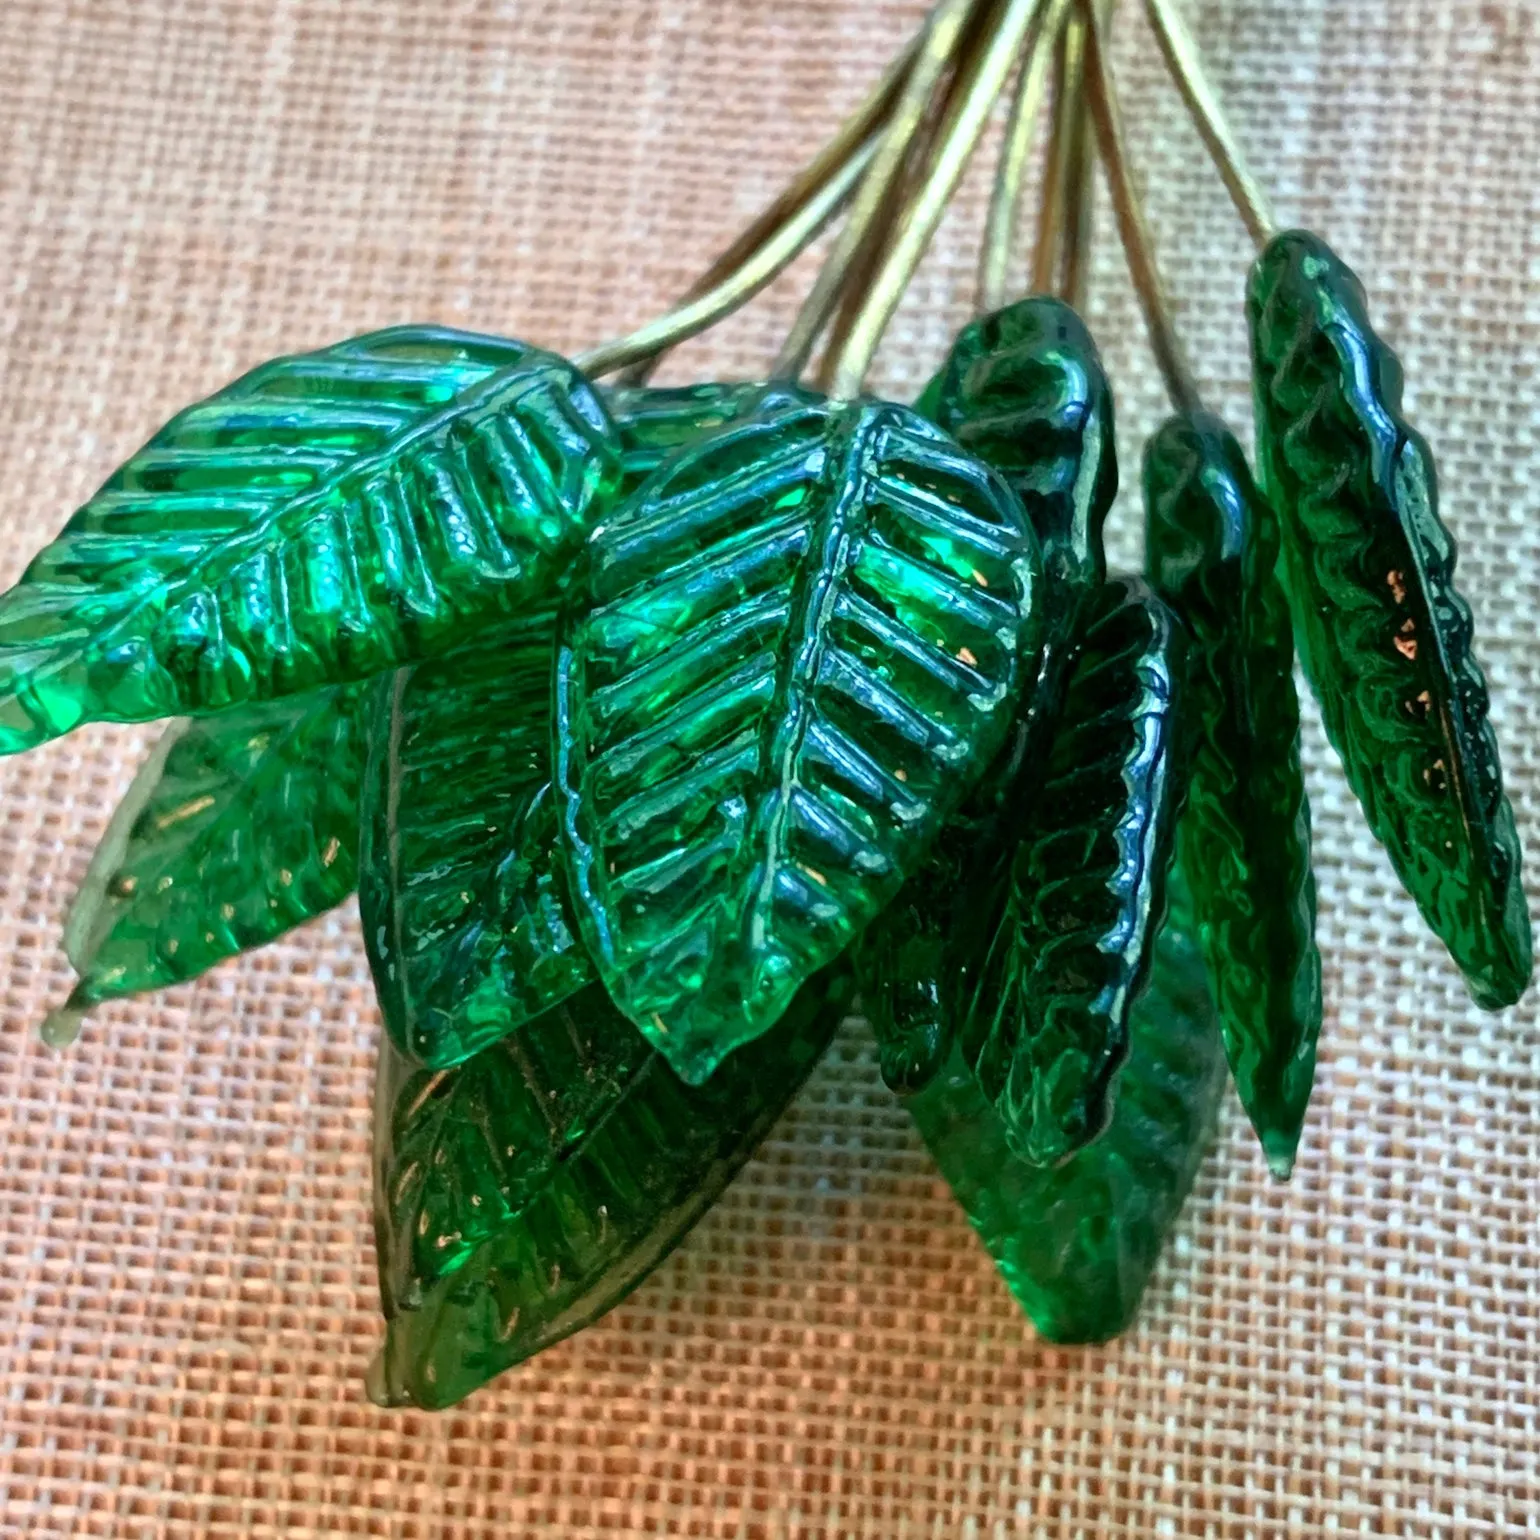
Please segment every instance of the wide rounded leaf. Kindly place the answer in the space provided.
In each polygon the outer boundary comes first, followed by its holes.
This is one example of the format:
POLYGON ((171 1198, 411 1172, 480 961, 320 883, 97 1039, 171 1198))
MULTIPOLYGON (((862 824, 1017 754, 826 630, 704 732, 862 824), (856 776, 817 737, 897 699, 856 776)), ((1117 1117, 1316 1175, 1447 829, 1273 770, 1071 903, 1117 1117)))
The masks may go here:
POLYGON ((960 1053, 908 1107, 921 1135, 1010 1289, 1044 1337, 1064 1343, 1103 1342, 1131 1325, 1155 1263, 1210 1145, 1225 1079, 1224 1049, 1189 906, 1174 879, 1170 913, 1155 943, 1149 983, 1130 1013, 1128 1059, 1119 1079, 1114 1113, 1103 1137, 1055 1169, 1043 1169, 1019 1159, 1002 1118, 987 1099, 960 1053))
POLYGON ((170 715, 198 715, 364 677, 452 647, 468 631, 553 593, 569 559, 619 484, 619 445, 609 416, 587 381, 565 360, 515 343, 428 328, 401 328, 265 365, 173 419, 102 487, 0 600, 0 754, 24 749, 91 720, 135 721, 170 715))
POLYGON ((343 686, 241 708, 218 718, 179 723, 168 729, 137 776, 106 830, 65 924, 65 950, 80 977, 67 1008, 82 1009, 101 1001, 185 981, 240 951, 255 948, 343 901, 356 883, 359 786, 364 758, 360 686, 343 686))
POLYGON ((1303 662, 1345 773, 1405 887, 1463 972, 1477 1004, 1492 1010, 1517 1002, 1533 974, 1532 944, 1515 819, 1504 792, 1484 677, 1472 651, 1472 613, 1454 585, 1455 542, 1439 517, 1435 466, 1429 447, 1401 414, 1402 376, 1399 361, 1372 330, 1360 281, 1319 237, 1295 230, 1275 237, 1252 269, 1248 292, 1260 464, 1269 498, 1280 515, 1285 572, 1303 662))
POLYGON ((1301 769, 1292 631, 1285 597, 1276 574, 1279 543, 1275 515, 1255 485, 1239 445, 1218 418, 1196 412, 1171 418, 1147 446, 1144 465, 1148 564, 1153 584, 1185 622, 1191 635, 1186 702, 1192 749, 1188 805, 1178 834, 1183 865, 1191 884, 1196 919, 1238 1092, 1276 1175, 1289 1175, 1314 1081, 1316 1044, 1322 1021, 1321 964, 1314 937, 1316 903, 1310 852, 1310 818, 1301 769))
POLYGON ((1003 742, 1025 681, 1035 677, 1040 627, 1038 545, 1019 501, 1000 478, 907 407, 775 391, 754 415, 678 453, 595 533, 583 601, 572 605, 557 668, 558 765, 570 870, 585 937, 616 1002, 692 1083, 773 1024, 803 981, 831 961, 895 894, 947 816, 1003 742))
POLYGON ((377 1402, 439 1408, 458 1402, 495 1375, 588 1324, 618 1303, 667 1255, 718 1197, 795 1095, 841 1021, 849 996, 844 980, 825 973, 805 986, 773 1031, 732 1057, 704 1087, 685 1086, 614 1008, 601 986, 593 986, 454 1069, 433 1072, 413 1068, 383 1039, 375 1119, 375 1222, 387 1337, 368 1379, 377 1402))
POLYGON ((472 648, 383 677, 372 689, 367 730, 369 753, 361 803, 360 909, 366 948, 386 1025, 399 1051, 435 1069, 457 1063, 590 982, 593 970, 576 936, 556 853, 557 825, 550 784, 550 700, 555 618, 548 613, 498 632, 472 648))
POLYGON ((1092 601, 1075 650, 1062 712, 1021 839, 1012 855, 1007 902, 991 941, 962 1035, 962 1050, 1020 1157, 1033 1164, 1053 1166, 1096 1137, 1107 1124, 1113 1085, 1127 1052, 1129 1015, 1146 975, 1183 796, 1178 710, 1186 654, 1184 629, 1162 602, 1137 577, 1110 580, 1092 601))

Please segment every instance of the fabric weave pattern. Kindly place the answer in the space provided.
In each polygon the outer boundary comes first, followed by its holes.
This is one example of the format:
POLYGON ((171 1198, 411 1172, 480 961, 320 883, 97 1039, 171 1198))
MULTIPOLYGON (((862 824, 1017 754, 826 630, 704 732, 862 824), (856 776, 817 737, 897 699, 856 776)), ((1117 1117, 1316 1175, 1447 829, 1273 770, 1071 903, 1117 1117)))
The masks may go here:
MULTIPOLYGON (((366 1122, 378 1025, 353 906, 173 993, 101 1009, 62 1058, 33 1029, 70 983, 56 937, 65 907, 153 730, 93 727, 0 767, 0 1534, 40 1536, 813 1536, 1540 1536, 1540 1002, 1483 1017, 1403 895, 1307 715, 1327 1007, 1319 1080, 1292 1185, 1274 1186, 1235 1101, 1133 1334, 1104 1350, 1056 1350, 1034 1338, 880 1079, 866 1029, 850 1024, 790 1115, 681 1252, 611 1318, 441 1417, 376 1411, 360 1385, 377 1333, 366 1122)), ((8 0, 0 50, 0 584, 167 415, 265 358, 409 319, 504 331, 566 351, 624 330, 664 307, 831 130, 921 17, 923 0, 269 0, 8 0)), ((1238 130, 1287 219, 1319 228, 1366 280, 1376 321, 1408 367, 1408 413, 1435 445, 1535 896, 1540 889, 1540 371, 1540 9, 1535 0, 1187 0, 1238 130)), ((1212 405, 1250 440, 1242 298, 1249 247, 1162 71, 1139 6, 1126 0, 1112 53, 1180 319, 1212 405)), ((1125 490, 1109 525, 1115 566, 1138 559, 1137 454, 1164 407, 1107 216, 1102 214, 1089 319, 1116 389, 1125 490)), ((875 383, 912 396, 967 316, 990 168, 978 165, 897 319, 875 383)), ((669 365, 668 379, 765 368, 812 269, 805 261, 752 308, 669 365)))

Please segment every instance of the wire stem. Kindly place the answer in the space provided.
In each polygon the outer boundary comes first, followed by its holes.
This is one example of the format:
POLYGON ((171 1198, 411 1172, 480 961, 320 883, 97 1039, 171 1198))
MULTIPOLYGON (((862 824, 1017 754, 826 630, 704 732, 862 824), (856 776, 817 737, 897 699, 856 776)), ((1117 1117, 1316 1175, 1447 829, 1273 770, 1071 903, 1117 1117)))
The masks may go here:
POLYGON ((812 198, 742 265, 722 278, 713 288, 627 336, 597 346, 574 359, 578 368, 595 377, 653 358, 711 326, 746 303, 771 282, 807 248, 845 203, 876 155, 879 142, 875 136, 853 152, 843 166, 815 193, 812 198))
POLYGON ((977 307, 980 313, 991 313, 1006 304, 1012 251, 1020 221, 1026 173, 1048 84, 1053 54, 1045 41, 1057 38, 1072 0, 1051 0, 1041 23, 1031 40, 1020 70, 990 204, 980 268, 977 307))
POLYGON ((1059 186, 1062 203, 1059 230, 1057 293, 1076 310, 1084 310, 1089 286, 1089 262, 1092 237, 1094 146, 1087 110, 1086 67, 1087 36, 1090 23, 1090 5, 1083 2, 1069 18, 1063 37, 1064 79, 1062 106, 1064 114, 1063 163, 1059 186))
POLYGON ((824 366, 830 392, 838 398, 858 395, 881 338, 936 230, 968 162, 987 125, 991 109, 1006 84, 1015 58, 1051 0, 1010 0, 985 49, 977 59, 953 115, 944 126, 929 172, 913 201, 904 210, 895 239, 873 281, 848 338, 824 366))
MULTIPOLYGON (((887 68, 879 82, 833 136, 755 219, 744 229, 679 300, 672 313, 677 313, 719 288, 826 191, 830 184, 848 172, 852 156, 865 152, 863 165, 869 163, 875 135, 887 125, 922 45, 925 31, 921 29, 887 68)), ((622 378, 627 384, 644 384, 667 351, 662 349, 625 369, 622 378)))
POLYGON ((1197 128, 1244 224, 1260 249, 1278 232, 1275 217, 1266 191, 1247 166, 1238 143, 1205 70, 1198 45, 1171 0, 1146 0, 1147 10, 1170 73, 1184 99, 1197 128))
POLYGON ((1052 88, 1048 135, 1043 164, 1030 284, 1032 293, 1052 293, 1055 287, 1060 221, 1062 217, 1062 180, 1065 173, 1064 154, 1065 119, 1062 105, 1065 89, 1064 42, 1073 15, 1066 11, 1059 33, 1052 39, 1052 88))
POLYGON ((1175 410, 1190 413, 1201 409, 1201 399, 1172 319, 1155 256, 1153 242, 1128 160, 1126 139, 1106 53, 1102 22, 1090 0, 1080 0, 1087 30, 1086 75, 1090 108, 1130 274, 1142 308, 1153 351, 1175 410))
POLYGON ((970 14, 947 76, 940 84, 907 147, 901 167, 893 179, 877 217, 870 223, 859 249, 846 269, 832 317, 824 331, 824 365, 840 351, 853 328, 875 275, 884 260, 906 208, 912 203, 934 162, 937 145, 957 109, 958 100, 999 17, 1000 0, 981 0, 970 14))
POLYGON ((941 0, 932 13, 909 74, 871 162, 854 197, 848 219, 799 312, 772 371, 775 378, 794 379, 801 374, 845 287, 846 279, 901 172, 912 141, 924 123, 938 85, 963 39, 966 23, 979 0, 941 0))

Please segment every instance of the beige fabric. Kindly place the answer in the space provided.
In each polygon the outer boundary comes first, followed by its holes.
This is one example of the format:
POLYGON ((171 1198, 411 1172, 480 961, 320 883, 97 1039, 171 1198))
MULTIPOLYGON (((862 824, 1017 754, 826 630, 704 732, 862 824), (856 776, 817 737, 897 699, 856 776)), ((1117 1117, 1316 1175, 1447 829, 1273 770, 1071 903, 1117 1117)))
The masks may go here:
MULTIPOLYGON (((755 1163, 676 1257, 609 1321, 439 1418, 376 1411, 359 1383, 376 1335, 365 1121, 377 1024, 352 908, 167 997, 105 1009, 63 1058, 39 1046, 32 1028, 68 985, 57 924, 148 733, 96 728, 0 766, 0 1519, 12 1535, 766 1536, 1540 1535, 1540 1046, 1534 998, 1504 1018, 1481 1017, 1401 896, 1312 726, 1311 753, 1329 1013, 1317 1099, 1293 1185, 1273 1187, 1234 1107, 1133 1335, 1104 1351, 1054 1350, 1028 1330, 877 1076, 867 1036, 853 1025, 755 1163)), ((264 357, 401 319, 438 319, 580 348, 661 308, 838 120, 920 15, 916 0, 10 0, 0 15, 0 574, 6 583, 95 483, 173 409, 264 357)), ((1404 351, 1414 411, 1436 437, 1520 819, 1540 882, 1540 506, 1539 250, 1540 17, 1533 0, 1195 0, 1191 9, 1246 142, 1288 216, 1322 228, 1367 277, 1382 326, 1404 351)), ((1151 204, 1195 357, 1217 404, 1244 422, 1243 239, 1129 3, 1116 48, 1151 204)), ((976 175, 894 329, 883 381, 914 388, 966 311, 985 179, 976 175)), ((1092 313, 1118 386, 1126 483, 1161 404, 1114 245, 1104 244, 1092 313)), ((677 367, 752 372, 773 352, 806 268, 677 367)), ((1115 545, 1135 558, 1137 517, 1126 496, 1115 545)))

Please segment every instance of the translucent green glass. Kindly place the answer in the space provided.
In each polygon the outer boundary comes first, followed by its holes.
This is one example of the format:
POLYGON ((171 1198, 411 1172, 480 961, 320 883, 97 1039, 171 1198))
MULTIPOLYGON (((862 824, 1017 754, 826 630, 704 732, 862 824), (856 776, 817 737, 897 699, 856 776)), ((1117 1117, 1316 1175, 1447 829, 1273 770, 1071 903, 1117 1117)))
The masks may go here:
POLYGON ((619 444, 607 413, 588 383, 564 360, 512 343, 423 327, 368 335, 323 351, 269 363, 176 417, 114 475, 0 601, 0 753, 24 749, 88 721, 198 715, 360 678, 452 647, 474 625, 520 612, 555 589, 572 555, 619 485, 619 444))
POLYGON ((677 456, 604 523, 588 549, 587 610, 575 605, 557 671, 558 768, 573 889, 589 947, 615 999, 687 1081, 699 1083, 734 1048, 769 1028, 805 979, 829 963, 895 895, 947 816, 1003 743, 1038 651, 1040 566, 1037 543, 1015 494, 942 432, 902 406, 785 394, 677 456))
POLYGON ((735 1053, 698 1089, 683 1084, 610 1003, 601 986, 590 987, 454 1069, 435 1072, 413 1068, 384 1039, 376 1097, 375 1223, 388 1334, 369 1376, 370 1395, 379 1402, 437 1408, 456 1403, 495 1375, 588 1324, 630 1292, 710 1207, 802 1085, 844 1015, 849 989, 824 974, 804 987, 774 1030, 735 1053))
POLYGON ((1473 654, 1471 611, 1454 586, 1455 544, 1439 518, 1434 458, 1401 414, 1402 376, 1398 360, 1371 329, 1363 289, 1355 276, 1317 236, 1297 231, 1276 236, 1253 267, 1248 293, 1260 457, 1264 484, 1281 521, 1285 572, 1304 666, 1320 701, 1325 725, 1373 830, 1430 926, 1444 941, 1480 1005, 1494 1010, 1516 1002, 1532 977, 1532 947, 1514 818, 1504 793, 1484 678, 1473 654))
POLYGON ((945 364, 916 405, 919 410, 953 434, 961 445, 997 469, 1020 496, 1042 544, 1046 576, 1051 584, 1081 591, 1098 587, 1107 573, 1101 530, 1118 488, 1112 393, 1091 334, 1073 308, 1051 296, 1032 296, 974 322, 959 334, 945 364))
POLYGON ((1180 1210, 1211 1140, 1225 1075, 1223 1047, 1203 963, 1177 881, 1172 881, 1172 911, 1155 944, 1149 983, 1129 1016, 1129 1056, 1119 1079, 1114 1116, 1101 1139, 1051 1171, 1026 1163, 1015 1154, 1005 1124, 983 1095, 960 1053, 909 1107, 919 1131, 1011 1290, 1045 1338, 1064 1343, 1098 1342, 1129 1328, 1165 1238, 1180 1210))
POLYGON ((371 689, 368 767, 363 787, 360 908, 366 946, 386 1026, 401 1052, 435 1069, 459 1062, 590 982, 593 970, 578 940, 556 854, 557 824, 550 784, 550 698, 555 619, 549 614, 499 632, 482 645, 385 676, 371 689))
POLYGON ((182 982, 242 950, 257 947, 344 900, 356 885, 359 782, 364 758, 358 685, 238 709, 219 718, 176 724, 165 733, 113 817, 66 922, 65 949, 80 978, 68 1006, 78 1010, 107 999, 182 982))
POLYGON ((1107 1124, 1115 1079, 1127 1053, 1129 1015, 1145 979, 1181 805, 1184 773, 1177 706, 1185 669, 1185 632, 1164 605, 1137 577, 1110 580, 1094 597, 1078 634, 1061 715, 1010 867, 1008 897, 989 946, 962 1034, 962 1051, 1017 1155, 1033 1165, 1054 1166, 1096 1137, 1107 1124))
POLYGON ((1314 939, 1315 890, 1310 858, 1310 816, 1301 773, 1292 630, 1285 597, 1276 573, 1279 541, 1275 515, 1255 486, 1240 447, 1220 420, 1201 413, 1171 418, 1149 443, 1144 459, 1148 565, 1155 587, 1185 621, 1193 638, 1185 703, 1194 748, 1187 806, 1179 834, 1183 866, 1191 881, 1195 914, 1238 1091, 1275 1174, 1286 1178, 1292 1167, 1312 1086, 1321 1014, 1321 963, 1314 939))
POLYGON ((622 461, 621 496, 633 494, 670 455, 755 408, 766 395, 766 386, 752 382, 709 382, 680 387, 621 387, 605 393, 604 398, 619 433, 622 461))
POLYGON ((1039 673, 1007 744, 970 796, 946 822, 929 859, 865 935, 858 956, 863 1007, 877 1033, 884 1076, 896 1091, 914 1091, 944 1063, 956 1017, 966 1007, 1007 889, 1009 861, 1059 707, 1069 638, 1084 596, 1095 591, 1106 575, 1101 529, 1118 487, 1111 394, 1094 342, 1075 312, 1056 298, 1032 297, 966 327, 919 405, 969 449, 999 470, 1021 497, 1043 547, 1047 592, 1039 673))

